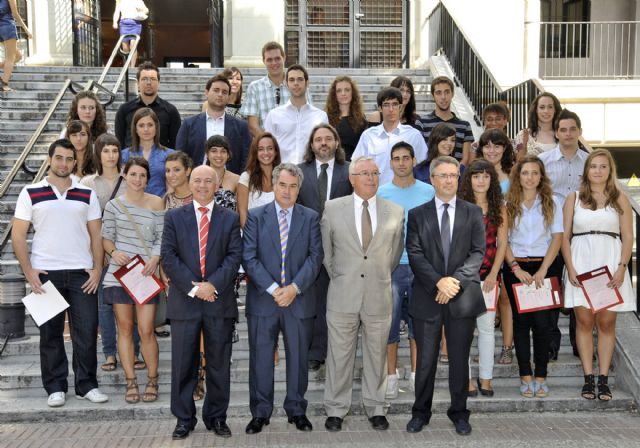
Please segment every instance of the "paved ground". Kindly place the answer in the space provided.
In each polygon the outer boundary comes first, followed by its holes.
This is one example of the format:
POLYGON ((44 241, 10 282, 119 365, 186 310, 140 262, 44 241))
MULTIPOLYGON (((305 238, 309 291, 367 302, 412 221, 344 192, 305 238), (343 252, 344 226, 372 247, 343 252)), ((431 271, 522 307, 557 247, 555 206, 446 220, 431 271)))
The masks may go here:
POLYGON ((511 447, 599 447, 637 447, 640 440, 640 419, 636 413, 611 413, 587 412, 583 413, 533 413, 485 414, 472 416, 473 432, 468 438, 456 435, 450 422, 445 416, 436 415, 421 434, 407 434, 404 428, 409 417, 398 415, 390 416, 391 429, 385 432, 373 431, 364 416, 347 417, 343 431, 335 434, 326 432, 323 427, 324 417, 311 417, 315 430, 310 433, 300 433, 283 418, 273 418, 270 425, 259 435, 248 436, 243 431, 248 419, 235 418, 228 420, 234 435, 231 439, 221 439, 207 432, 201 422, 186 441, 172 441, 170 435, 175 423, 171 420, 48 423, 34 424, 0 424, 0 448, 81 447, 99 448, 106 447, 280 447, 348 447, 353 448, 430 447, 485 447, 490 448, 511 447))

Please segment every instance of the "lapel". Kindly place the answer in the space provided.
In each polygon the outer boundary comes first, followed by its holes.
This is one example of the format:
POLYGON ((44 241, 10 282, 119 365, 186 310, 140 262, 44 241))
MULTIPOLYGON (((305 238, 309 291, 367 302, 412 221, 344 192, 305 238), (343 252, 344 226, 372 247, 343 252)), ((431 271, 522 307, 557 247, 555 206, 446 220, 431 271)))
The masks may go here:
POLYGON ((303 166, 303 170, 304 178, 308 179, 311 190, 313 192, 317 195, 318 191, 317 172, 315 164, 315 159, 314 161, 305 163, 303 166))
POLYGON ((187 233, 185 236, 189 241, 193 249, 192 252, 198 261, 199 266, 199 230, 193 204, 189 204, 182 208, 182 213, 184 213, 184 221, 186 225, 187 233))
POLYGON ((439 225, 436 208, 434 199, 433 199, 427 203, 426 212, 426 219, 427 225, 430 229, 430 233, 435 241, 438 251, 441 257, 444 258, 439 225))
POLYGON ((467 218, 466 208, 464 211, 462 201, 458 198, 456 199, 455 216, 454 225, 451 242, 450 251, 450 258, 454 252, 457 240, 459 239, 458 236, 460 236, 467 218))
POLYGON ((273 201, 265 206, 263 215, 262 220, 265 230, 270 236, 277 254, 279 254, 279 259, 281 259, 281 248, 279 228, 278 222, 278 218, 276 215, 275 201, 273 201))
POLYGON ((344 201, 342 204, 343 206, 343 211, 341 214, 345 223, 347 229, 351 236, 355 241, 356 245, 362 249, 362 245, 358 236, 355 222, 354 203, 354 198, 353 194, 348 197, 349 199, 344 201))
POLYGON ((389 212, 387 205, 378 195, 376 198, 376 213, 377 223, 376 230, 373 235, 372 239, 369 245, 367 252, 368 252, 380 237, 377 235, 382 234, 382 228, 387 219, 387 216, 389 212))
POLYGON ((235 128, 235 124, 232 119, 229 115, 225 113, 224 117, 224 136, 228 138, 229 139, 233 133, 233 132, 235 128))
POLYGON ((214 244, 214 241, 217 235, 221 231, 221 227, 222 215, 221 206, 214 204, 211 217, 209 224, 209 232, 207 241, 206 256, 207 258, 214 244))
POLYGON ((301 207, 300 205, 294 205, 292 213, 291 222, 291 226, 290 226, 287 244, 286 259, 288 260, 296 239, 301 232, 304 222, 304 218, 301 207))
POLYGON ((330 189, 330 198, 332 199, 335 197, 337 185, 339 185, 344 179, 345 170, 343 169, 347 166, 343 164, 339 164, 334 161, 333 173, 332 178, 330 189))

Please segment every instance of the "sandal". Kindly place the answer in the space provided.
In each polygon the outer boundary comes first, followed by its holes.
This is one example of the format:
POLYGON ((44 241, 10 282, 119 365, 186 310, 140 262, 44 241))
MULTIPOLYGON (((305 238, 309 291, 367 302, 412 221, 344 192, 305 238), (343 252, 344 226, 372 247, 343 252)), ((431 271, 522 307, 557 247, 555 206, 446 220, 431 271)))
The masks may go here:
POLYGON ((130 404, 134 404, 140 402, 140 396, 136 377, 132 378, 126 378, 127 384, 126 388, 125 401, 130 404))
POLYGON ((513 346, 502 346, 502 349, 500 359, 498 360, 498 364, 504 365, 508 365, 512 364, 513 360, 513 346))
POLYGON ((534 392, 536 397, 539 398, 544 398, 548 396, 549 392, 549 388, 545 381, 541 383, 538 382, 534 380, 533 382, 534 386, 534 392))
POLYGON ((523 397, 528 398, 532 398, 534 395, 534 388, 532 382, 528 383, 523 380, 521 380, 520 393, 523 397))
POLYGON ((593 400, 596 398, 595 387, 595 379, 593 373, 588 375, 584 375, 585 382, 582 389, 581 394, 582 397, 589 400, 593 400))
POLYGON ((598 390, 598 399, 602 401, 610 401, 612 398, 612 394, 610 389, 608 385, 608 375, 598 375, 598 385, 597 383, 598 390))
POLYGON ((199 366, 198 373, 198 381, 194 390, 193 395, 193 400, 198 401, 203 399, 205 394, 205 369, 203 366, 199 366))
POLYGON ((14 90, 10 87, 9 88, 9 83, 0 78, 0 91, 3 92, 10 92, 14 90))
POLYGON ((146 369, 146 362, 143 360, 138 359, 140 358, 136 358, 134 362, 134 370, 142 370, 146 369))
POLYGON ((117 368, 117 361, 116 357, 112 355, 107 357, 105 362, 101 365, 101 369, 108 372, 113 371, 117 368))
POLYGON ((155 402, 158 398, 158 392, 159 388, 158 381, 158 374, 154 377, 148 376, 148 381, 145 387, 145 390, 142 399, 143 402, 155 402), (148 390, 151 389, 151 392, 148 390))

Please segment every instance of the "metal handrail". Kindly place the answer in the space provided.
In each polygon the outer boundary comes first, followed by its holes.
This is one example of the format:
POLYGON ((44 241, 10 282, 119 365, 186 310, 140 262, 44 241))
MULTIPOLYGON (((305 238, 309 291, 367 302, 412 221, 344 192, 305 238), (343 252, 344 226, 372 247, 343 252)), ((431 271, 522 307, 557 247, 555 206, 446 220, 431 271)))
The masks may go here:
POLYGON ((124 39, 128 37, 133 37, 129 52, 119 76, 110 92, 114 95, 111 100, 103 106, 109 106, 113 101, 119 89, 123 79, 125 79, 125 98, 128 99, 129 93, 129 87, 128 70, 133 57, 136 51, 140 40, 140 36, 133 34, 129 34, 127 35, 122 35, 117 42, 97 82, 98 85, 102 86, 115 59, 118 54, 125 54, 121 52, 121 45, 124 39))

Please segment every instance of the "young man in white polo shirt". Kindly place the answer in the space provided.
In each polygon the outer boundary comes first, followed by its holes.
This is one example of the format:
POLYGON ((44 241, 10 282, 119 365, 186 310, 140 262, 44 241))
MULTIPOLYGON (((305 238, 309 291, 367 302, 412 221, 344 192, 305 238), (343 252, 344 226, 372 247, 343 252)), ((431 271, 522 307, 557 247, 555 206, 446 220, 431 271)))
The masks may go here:
MULTIPOLYGON (((40 182, 24 187, 17 200, 11 236, 14 250, 27 281, 36 294, 43 293, 42 285, 50 280, 70 305, 69 311, 74 361, 73 366, 76 397, 98 403, 107 401, 108 397, 99 391, 96 376, 97 359, 96 340, 98 321, 96 292, 101 278, 103 254, 101 231, 101 210, 96 194, 89 188, 81 185, 71 176, 76 162, 75 150, 70 140, 62 139, 50 144, 48 160, 50 167, 48 176, 40 182), (35 230, 30 258, 27 242, 27 235, 31 223, 35 230)), ((43 386, 49 395, 48 406, 55 407, 64 405, 67 390, 68 362, 63 341, 64 312, 40 326, 40 357, 43 386)))

